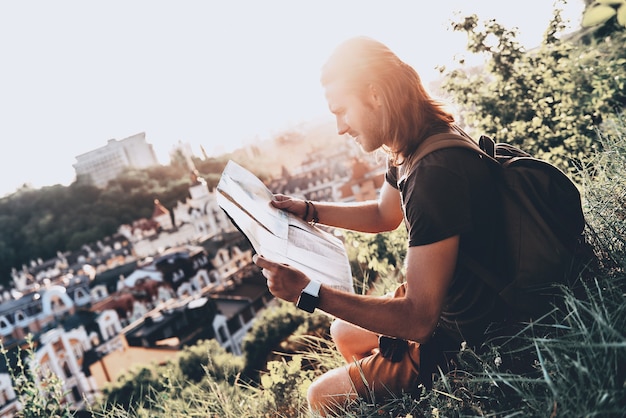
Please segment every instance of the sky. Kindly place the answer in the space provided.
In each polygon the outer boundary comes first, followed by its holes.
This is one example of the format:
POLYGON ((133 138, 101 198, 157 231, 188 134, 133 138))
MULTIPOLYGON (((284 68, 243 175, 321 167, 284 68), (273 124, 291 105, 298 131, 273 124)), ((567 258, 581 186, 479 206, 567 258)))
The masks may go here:
MULTIPOLYGON (((452 19, 476 13, 482 20, 495 19, 506 27, 519 29, 518 40, 529 49, 538 45, 555 9, 552 0, 498 1, 439 0, 434 2, 414 0, 325 0, 305 1, 283 0, 171 0, 112 0, 99 2, 31 0, 33 1, 0 1, 0 198, 27 184, 35 188, 59 184, 67 186, 75 180, 74 164, 78 155, 105 146, 109 139, 120 140, 144 131, 161 164, 169 163, 169 152, 180 142, 189 144, 196 155, 201 155, 200 146, 214 156, 270 137, 306 122, 331 119, 319 82, 320 68, 339 42, 354 36, 367 35, 384 43, 419 72, 425 84, 437 78, 436 66, 452 65, 454 56, 464 55, 472 59, 465 51, 466 37, 449 29, 452 19)), ((584 5, 582 0, 569 0, 563 7, 565 17, 577 28, 584 5)))

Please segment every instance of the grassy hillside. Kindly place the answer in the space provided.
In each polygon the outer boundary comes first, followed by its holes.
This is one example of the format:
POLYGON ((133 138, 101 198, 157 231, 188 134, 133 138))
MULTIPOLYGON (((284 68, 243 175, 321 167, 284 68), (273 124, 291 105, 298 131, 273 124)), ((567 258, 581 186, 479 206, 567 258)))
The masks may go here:
MULTIPOLYGON (((494 342, 481 354, 465 348, 458 353, 459 370, 436 378, 432 391, 424 391, 419 398, 401 397, 382 404, 357 403, 345 406, 343 417, 447 417, 476 416, 571 417, 575 416, 621 417, 626 415, 626 304, 624 299, 626 294, 626 125, 623 121, 613 125, 606 125, 599 139, 604 147, 591 157, 590 165, 582 171, 584 204, 589 227, 589 236, 600 261, 599 269, 583 280, 583 293, 575 295, 568 289, 563 290, 563 304, 549 315, 512 333, 508 339, 494 342)), ((130 371, 117 382, 105 388, 101 404, 84 413, 97 417, 307 417, 305 391, 315 376, 341 364, 342 360, 327 337, 329 318, 323 314, 306 315, 289 304, 281 304, 278 308, 266 311, 255 324, 244 345, 245 355, 239 358, 225 352, 215 341, 207 341, 185 350, 171 363, 130 371), (265 367, 247 368, 253 359, 258 360, 260 355, 266 359, 265 367)), ((25 406, 21 416, 71 416, 75 414, 56 402, 61 391, 59 381, 47 381, 43 392, 28 379, 19 377, 18 395, 25 406)), ((381 291, 389 284, 382 280, 375 291, 381 291)))

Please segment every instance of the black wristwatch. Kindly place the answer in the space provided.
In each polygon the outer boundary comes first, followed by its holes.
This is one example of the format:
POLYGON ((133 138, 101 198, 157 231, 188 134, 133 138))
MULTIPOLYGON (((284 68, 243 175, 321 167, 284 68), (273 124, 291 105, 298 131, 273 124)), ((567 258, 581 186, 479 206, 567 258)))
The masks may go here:
POLYGON ((302 291, 296 305, 298 308, 310 313, 313 313, 319 305, 319 294, 321 283, 311 280, 307 285, 302 291))

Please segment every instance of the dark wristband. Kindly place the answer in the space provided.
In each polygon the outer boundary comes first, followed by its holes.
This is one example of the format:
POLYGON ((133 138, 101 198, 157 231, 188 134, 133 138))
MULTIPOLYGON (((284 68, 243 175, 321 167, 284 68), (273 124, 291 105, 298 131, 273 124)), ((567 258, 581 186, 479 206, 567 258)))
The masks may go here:
POLYGON ((305 213, 303 217, 302 218, 306 223, 307 221, 308 215, 309 213, 310 203, 309 201, 305 201, 306 207, 305 213))
MULTIPOLYGON (((317 209, 313 203, 313 202, 306 201, 308 202, 313 209, 313 213, 312 218, 310 222, 311 225, 314 225, 318 223, 319 221, 319 215, 317 209)), ((308 210, 308 205, 307 208, 308 210)))

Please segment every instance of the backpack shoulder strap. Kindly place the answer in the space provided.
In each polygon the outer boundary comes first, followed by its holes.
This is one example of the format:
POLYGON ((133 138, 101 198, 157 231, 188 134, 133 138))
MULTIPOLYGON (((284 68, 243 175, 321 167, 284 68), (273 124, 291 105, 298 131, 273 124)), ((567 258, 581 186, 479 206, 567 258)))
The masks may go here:
POLYGON ((415 155, 411 160, 412 163, 419 161, 427 155, 437 150, 447 148, 452 148, 456 147, 461 148, 467 148, 475 151, 481 154, 484 154, 476 142, 466 137, 452 133, 435 134, 427 138, 420 144, 416 151, 415 155))
POLYGON ((493 151, 493 140, 487 137, 481 137, 480 145, 459 128, 454 128, 460 133, 446 133, 436 134, 426 138, 418 147, 412 157, 407 160, 407 167, 402 168, 400 179, 404 179, 411 173, 417 162, 418 162, 427 155, 435 151, 446 148, 462 148, 469 149, 490 160, 497 163, 493 155, 488 153, 493 151))

